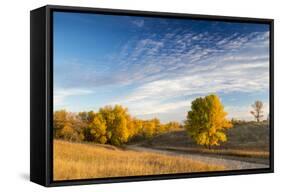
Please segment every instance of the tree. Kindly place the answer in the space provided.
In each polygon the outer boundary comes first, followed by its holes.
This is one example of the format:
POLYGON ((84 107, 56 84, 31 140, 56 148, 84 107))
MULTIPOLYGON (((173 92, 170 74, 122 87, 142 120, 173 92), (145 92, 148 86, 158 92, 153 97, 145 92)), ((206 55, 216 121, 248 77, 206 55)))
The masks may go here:
POLYGON ((263 118, 263 112, 262 108, 263 110, 263 105, 262 101, 257 100, 254 104, 252 104, 253 111, 251 111, 249 112, 253 115, 257 122, 260 122, 261 118, 263 118))
POLYGON ((156 129, 155 122, 154 120, 147 120, 143 122, 143 136, 148 139, 151 139, 155 133, 156 129))
POLYGON ((77 116, 77 117, 81 123, 82 128, 82 132, 84 139, 82 140, 90 142, 94 141, 95 138, 94 137, 92 133, 91 134, 91 129, 90 125, 93 121, 95 114, 95 112, 91 111, 85 112, 87 111, 82 111, 84 112, 79 112, 77 116))
POLYGON ((83 112, 79 112, 78 115, 79 119, 85 123, 89 123, 92 122, 95 115, 95 112, 93 111, 87 111, 89 112, 84 111, 83 112))
POLYGON ((170 121, 172 122, 168 122, 165 127, 166 127, 166 130, 165 131, 179 130, 180 128, 180 123, 179 123, 175 121, 170 121))
POLYGON ((106 133, 106 125, 105 121, 100 113, 96 114, 95 114, 93 118, 91 123, 89 125, 90 132, 93 137, 94 141, 99 143, 104 144, 107 142, 106 133))
POLYGON ((65 110, 58 110, 60 111, 56 111, 53 116, 53 132, 54 138, 64 139, 72 141, 80 141, 84 140, 84 136, 83 131, 85 125, 81 119, 74 113, 68 112, 65 110))
POLYGON ((141 120, 134 118, 130 117, 127 119, 128 123, 127 121, 127 126, 129 133, 129 138, 127 139, 131 139, 136 136, 141 132, 143 124, 142 126, 142 120, 141 120))
POLYGON ((191 111, 189 111, 187 115, 187 119, 185 122, 185 126, 189 135, 195 140, 197 144, 202 145, 210 149, 212 145, 219 146, 221 142, 227 142, 227 137, 224 133, 226 129, 231 128, 232 126, 231 122, 226 119, 227 114, 224 110, 224 108, 218 96, 212 94, 202 98, 198 98, 193 101, 191 107, 191 111))
POLYGON ((122 145, 122 144, 127 142, 129 137, 129 132, 127 124, 128 123, 129 115, 127 109, 128 108, 124 108, 120 105, 115 105, 114 107, 110 106, 106 106, 106 107, 100 109, 99 112, 105 120, 107 129, 107 137, 110 143, 117 146, 122 145))
POLYGON ((63 127, 62 131, 61 129, 62 138, 64 138, 65 140, 72 141, 79 141, 80 139, 78 132, 68 123, 63 127))
POLYGON ((60 111, 56 111, 53 116, 53 132, 54 138, 58 138, 62 137, 62 130, 66 124, 67 122, 67 118, 68 114, 66 110, 58 110, 60 111))

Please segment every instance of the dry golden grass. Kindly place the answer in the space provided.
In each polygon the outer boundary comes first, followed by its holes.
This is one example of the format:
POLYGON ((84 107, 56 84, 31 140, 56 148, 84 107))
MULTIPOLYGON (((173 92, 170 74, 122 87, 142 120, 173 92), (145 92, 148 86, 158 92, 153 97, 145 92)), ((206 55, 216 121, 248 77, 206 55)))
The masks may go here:
POLYGON ((251 150, 233 149, 207 149, 201 148, 175 147, 167 147, 163 146, 165 147, 156 147, 154 148, 165 150, 176 151, 180 152, 195 153, 207 154, 220 155, 224 155, 241 157, 258 158, 269 158, 269 153, 268 151, 258 150, 251 150))
POLYGON ((78 179, 99 178, 125 176, 146 175, 165 174, 206 171, 223 170, 224 166, 218 166, 210 165, 182 157, 165 155, 151 152, 144 152, 128 151, 105 145, 97 145, 73 143, 58 140, 54 140, 54 180, 65 180, 78 179))

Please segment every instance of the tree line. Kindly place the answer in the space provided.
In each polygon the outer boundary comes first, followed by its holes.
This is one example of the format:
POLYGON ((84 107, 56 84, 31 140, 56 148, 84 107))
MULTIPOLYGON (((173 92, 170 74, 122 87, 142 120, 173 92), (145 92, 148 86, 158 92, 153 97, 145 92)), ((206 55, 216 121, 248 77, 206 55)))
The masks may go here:
POLYGON ((142 120, 134 117, 129 114, 128 109, 120 105, 116 105, 114 106, 107 106, 100 108, 98 112, 91 111, 75 113, 70 112, 63 110, 55 111, 53 117, 53 132, 54 138, 59 139, 63 139, 71 141, 83 141, 99 143, 104 144, 110 144, 118 146, 128 142, 132 139, 136 137, 140 137, 145 139, 149 139, 156 135, 181 128, 181 126, 178 122, 172 121, 166 124, 161 123, 159 119, 155 118, 148 120, 142 120))
MULTIPOLYGON (((114 145, 118 146, 128 142, 134 138, 139 137, 145 139, 150 139, 155 136, 170 131, 185 128, 187 133, 198 145, 202 145, 209 149, 212 146, 219 146, 222 142, 226 142, 227 140, 226 130, 231 129, 236 121, 227 119, 227 111, 226 113, 218 95, 212 94, 204 97, 196 98, 191 104, 191 108, 187 113, 186 119, 183 126, 179 122, 172 121, 165 124, 161 123, 159 119, 155 118, 148 120, 142 120, 134 117, 129 114, 128 109, 120 105, 102 107, 96 112, 93 111, 74 113, 63 110, 55 111, 53 118, 54 138, 72 141, 83 141, 114 145)), ((249 111, 259 123, 263 116, 263 103, 260 101, 256 101, 252 106, 254 111, 249 111)))

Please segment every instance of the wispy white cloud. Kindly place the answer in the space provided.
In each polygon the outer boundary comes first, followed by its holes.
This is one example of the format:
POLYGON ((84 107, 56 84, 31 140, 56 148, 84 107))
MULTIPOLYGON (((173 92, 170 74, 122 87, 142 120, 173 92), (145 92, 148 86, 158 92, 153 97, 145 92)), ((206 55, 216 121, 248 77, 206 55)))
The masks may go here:
POLYGON ((80 96, 90 94, 94 92, 91 90, 83 89, 71 88, 65 89, 67 88, 59 88, 55 87, 54 90, 54 106, 60 107, 58 106, 64 106, 66 104, 65 102, 67 98, 74 96, 80 96))
POLYGON ((186 111, 190 109, 191 102, 190 100, 168 101, 163 102, 161 99, 152 99, 150 100, 143 100, 139 102, 133 102, 129 100, 120 100, 109 103, 110 105, 121 104, 127 107, 128 107, 130 114, 132 114, 137 117, 146 119, 147 118, 159 117, 164 116, 168 116, 172 114, 176 114, 174 116, 167 119, 162 119, 163 123, 168 121, 172 118, 175 120, 182 121, 186 115, 186 111))
MULTIPOLYGON (((180 106, 173 102, 165 104, 166 100, 172 100, 176 97, 191 98, 195 95, 205 95, 210 93, 253 92, 268 91, 269 79, 269 60, 268 43, 264 43, 266 40, 267 33, 256 33, 244 37, 235 39, 236 33, 232 38, 220 40, 223 49, 203 48, 197 45, 186 51, 180 49, 172 54, 164 54, 162 49, 167 42, 163 41, 159 42, 160 46, 155 46, 155 50, 160 51, 160 57, 159 53, 154 56, 147 56, 140 61, 143 65, 134 65, 129 56, 128 67, 136 67, 136 69, 127 69, 126 72, 130 71, 127 77, 128 79, 127 83, 138 82, 140 85, 130 94, 123 99, 135 114, 147 115, 147 113, 154 113, 154 110, 159 113, 165 113, 165 110, 172 106, 180 108, 184 106, 188 108, 188 102, 183 100, 178 102, 180 106), (258 48, 253 47, 253 41, 258 48)), ((231 110, 230 116, 238 116, 239 110, 247 115, 246 118, 249 118, 249 112, 242 108, 235 111, 231 110)), ((147 52, 151 49, 144 45, 137 48, 137 55, 147 52)), ((191 38, 196 40, 205 39, 203 34, 191 38)))
POLYGON ((144 20, 140 19, 136 20, 133 20, 132 23, 133 24, 138 27, 143 27, 144 23, 144 20))
MULTIPOLYGON (((265 35, 261 33, 254 38, 251 33, 248 38, 243 37, 249 41, 241 40, 241 38, 236 39, 231 39, 228 44, 225 42, 223 47, 207 47, 201 46, 192 42, 181 40, 182 44, 186 44, 183 46, 178 43, 175 43, 171 40, 165 38, 158 40, 158 44, 153 40, 146 39, 136 42, 135 49, 132 53, 128 54, 124 57, 121 56, 119 67, 124 70, 122 71, 131 72, 127 75, 120 73, 123 77, 123 83, 131 83, 137 81, 145 82, 146 80, 151 81, 156 76, 159 80, 159 72, 161 72, 162 77, 166 77, 168 74, 172 76, 181 75, 191 70, 196 70, 201 67, 206 69, 210 67, 218 67, 228 65, 239 65, 242 61, 247 62, 246 64, 250 65, 254 62, 264 61, 269 63, 268 52, 268 43, 264 45, 264 40, 259 41, 260 37, 265 35), (252 48, 253 42, 257 48, 252 48), (260 55, 264 58, 254 58, 260 55), (188 49, 184 48, 184 47, 188 47, 188 49)), ((193 38, 193 36, 189 34, 181 35, 182 39, 193 38)), ((204 42, 205 38, 209 38, 202 35, 197 35, 195 39, 202 38, 201 41, 204 42)), ((268 68, 268 65, 264 66, 268 68)))

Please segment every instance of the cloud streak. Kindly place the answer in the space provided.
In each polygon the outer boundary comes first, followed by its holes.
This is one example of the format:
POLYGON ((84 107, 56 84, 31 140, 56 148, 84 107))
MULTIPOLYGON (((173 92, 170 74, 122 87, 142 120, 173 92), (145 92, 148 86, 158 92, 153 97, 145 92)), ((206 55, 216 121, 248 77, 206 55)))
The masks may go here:
POLYGON ((57 107, 61 106, 65 106, 66 102, 65 104, 66 97, 67 98, 75 96, 79 96, 91 94, 94 92, 91 90, 84 89, 70 88, 71 89, 59 88, 55 87, 54 90, 54 106, 58 106, 57 107))
POLYGON ((132 24, 138 27, 143 27, 144 23, 144 20, 140 19, 136 20, 134 20, 133 19, 132 24))

